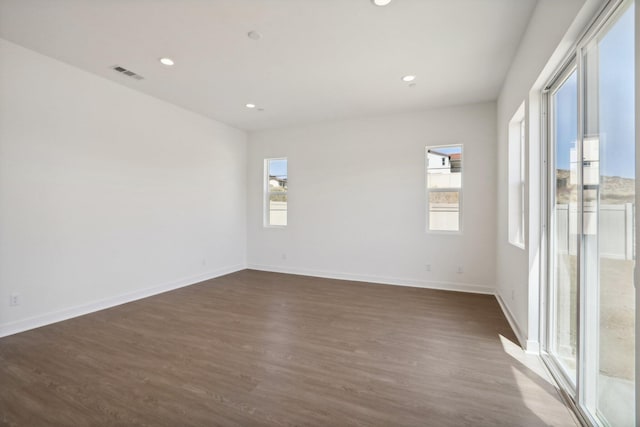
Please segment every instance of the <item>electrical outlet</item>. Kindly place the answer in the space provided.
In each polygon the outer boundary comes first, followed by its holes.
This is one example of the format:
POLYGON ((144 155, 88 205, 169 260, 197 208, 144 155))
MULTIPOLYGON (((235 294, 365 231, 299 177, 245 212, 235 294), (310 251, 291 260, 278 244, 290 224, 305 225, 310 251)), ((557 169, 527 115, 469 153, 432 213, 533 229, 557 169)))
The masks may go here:
POLYGON ((11 306, 16 306, 20 305, 20 295, 17 293, 13 293, 10 295, 9 304, 11 306))
POLYGON ((430 264, 426 264, 425 267, 425 271, 430 272, 431 270, 431 266, 430 264))
POLYGON ((457 272, 458 274, 462 274, 464 271, 463 266, 458 266, 457 268, 457 272))

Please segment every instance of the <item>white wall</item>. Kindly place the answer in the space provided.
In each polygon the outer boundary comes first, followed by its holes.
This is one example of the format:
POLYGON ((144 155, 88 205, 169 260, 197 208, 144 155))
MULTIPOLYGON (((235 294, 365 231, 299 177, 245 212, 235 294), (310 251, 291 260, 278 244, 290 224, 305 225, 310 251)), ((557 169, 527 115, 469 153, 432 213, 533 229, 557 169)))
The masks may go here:
POLYGON ((246 133, 179 108, 2 40, 0 42, 0 336, 190 283, 244 267, 246 250, 246 133), (9 297, 12 292, 20 293, 21 305, 9 308, 9 297))
POLYGON ((541 141, 540 102, 542 85, 552 74, 601 3, 601 0, 569 0, 563 1, 539 0, 501 91, 497 104, 498 159, 497 212, 499 225, 497 232, 497 272, 498 294, 512 318, 516 332, 531 351, 537 351, 539 336, 539 309, 536 302, 540 299, 540 283, 543 278, 540 271, 540 264, 544 257, 544 243, 540 241, 542 213, 541 208, 541 141), (509 243, 507 222, 508 214, 508 123, 524 100, 526 104, 527 136, 527 162, 526 250, 519 248, 509 243), (529 301, 535 302, 530 308, 529 301))
POLYGON ((248 162, 248 264, 250 268, 387 283, 493 292, 495 280, 495 176, 496 166, 495 103, 488 103, 388 116, 328 123, 289 129, 258 132, 250 135, 248 162), (463 233, 458 235, 430 234, 425 232, 425 146, 464 143, 463 233), (283 229, 264 228, 262 220, 263 198, 263 159, 272 157, 287 157, 289 162, 289 225, 283 229), (457 265, 463 265, 464 273, 457 274, 457 265), (425 264, 431 264, 431 272, 426 271, 425 264))

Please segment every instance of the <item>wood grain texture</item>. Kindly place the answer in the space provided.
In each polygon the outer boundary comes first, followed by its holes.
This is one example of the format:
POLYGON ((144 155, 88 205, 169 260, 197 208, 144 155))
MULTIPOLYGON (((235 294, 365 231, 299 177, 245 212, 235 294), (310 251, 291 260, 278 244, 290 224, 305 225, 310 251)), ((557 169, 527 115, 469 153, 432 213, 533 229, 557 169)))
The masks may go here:
POLYGON ((493 296, 370 284, 246 270, 181 289, 9 337, 0 339, 0 425, 19 426, 348 426, 512 426, 575 425, 552 385, 504 350, 500 336, 516 341, 493 296))

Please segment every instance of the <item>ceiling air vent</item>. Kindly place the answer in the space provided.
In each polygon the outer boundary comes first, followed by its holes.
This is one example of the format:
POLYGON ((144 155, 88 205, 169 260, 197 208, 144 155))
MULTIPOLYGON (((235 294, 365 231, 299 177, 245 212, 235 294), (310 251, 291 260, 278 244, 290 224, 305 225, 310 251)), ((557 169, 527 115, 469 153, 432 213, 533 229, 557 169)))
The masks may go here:
POLYGON ((112 69, 122 74, 137 80, 141 80, 145 78, 140 75, 135 73, 123 67, 116 65, 112 67, 112 69))

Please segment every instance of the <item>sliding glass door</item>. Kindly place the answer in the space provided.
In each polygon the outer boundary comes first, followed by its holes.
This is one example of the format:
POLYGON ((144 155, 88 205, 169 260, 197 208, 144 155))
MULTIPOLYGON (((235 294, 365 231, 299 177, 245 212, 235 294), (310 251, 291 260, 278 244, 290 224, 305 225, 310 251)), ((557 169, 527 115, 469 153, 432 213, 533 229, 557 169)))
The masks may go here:
POLYGON ((576 51, 576 57, 557 78, 548 90, 549 180, 549 276, 546 351, 557 375, 562 377, 566 394, 570 395, 590 423, 608 426, 636 426, 635 391, 635 290, 633 278, 635 263, 635 105, 634 1, 623 1, 611 7, 576 51))
POLYGON ((634 372, 635 358, 635 291, 633 279, 635 252, 635 137, 634 2, 627 2, 583 49, 584 78, 583 169, 584 264, 585 268, 584 293, 584 403, 590 411, 613 426, 635 426, 634 372))
POLYGON ((578 204, 580 195, 578 190, 579 172, 576 166, 578 131, 578 101, 577 70, 572 62, 550 93, 552 137, 555 144, 551 156, 555 165, 551 171, 553 184, 551 211, 553 232, 550 240, 552 257, 550 265, 553 272, 550 291, 551 299, 549 352, 556 362, 569 385, 574 388, 576 383, 577 349, 578 266, 579 228, 578 204))

